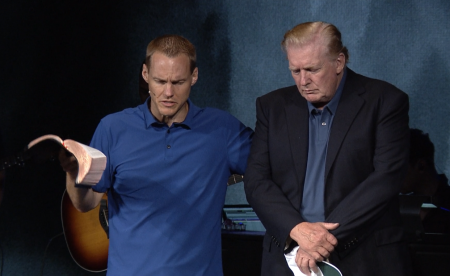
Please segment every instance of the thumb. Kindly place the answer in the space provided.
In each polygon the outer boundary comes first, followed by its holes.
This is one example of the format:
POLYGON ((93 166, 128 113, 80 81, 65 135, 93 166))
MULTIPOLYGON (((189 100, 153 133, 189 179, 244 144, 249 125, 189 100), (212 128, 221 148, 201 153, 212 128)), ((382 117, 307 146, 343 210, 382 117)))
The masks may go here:
POLYGON ((338 228, 339 227, 339 223, 327 223, 323 222, 325 223, 321 223, 324 228, 328 230, 333 230, 338 228))

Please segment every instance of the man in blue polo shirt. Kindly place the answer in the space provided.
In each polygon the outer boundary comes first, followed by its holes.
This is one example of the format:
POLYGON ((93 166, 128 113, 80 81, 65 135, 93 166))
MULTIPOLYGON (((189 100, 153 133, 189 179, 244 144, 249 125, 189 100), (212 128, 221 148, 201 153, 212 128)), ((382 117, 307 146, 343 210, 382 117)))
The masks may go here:
POLYGON ((187 39, 176 35, 158 37, 147 46, 146 60, 141 74, 148 85, 150 97, 142 105, 109 115, 101 120, 92 139, 91 146, 102 151, 108 158, 107 166, 99 183, 92 188, 78 187, 74 184, 77 170, 63 159, 62 164, 67 173, 67 189, 75 207, 81 211, 91 210, 98 205, 104 192, 108 194, 110 248, 108 259, 108 275, 222 275, 221 252, 221 211, 224 203, 227 179, 233 173, 244 174, 253 131, 227 112, 211 108, 198 108, 189 99, 190 90, 198 78, 195 48, 187 39))

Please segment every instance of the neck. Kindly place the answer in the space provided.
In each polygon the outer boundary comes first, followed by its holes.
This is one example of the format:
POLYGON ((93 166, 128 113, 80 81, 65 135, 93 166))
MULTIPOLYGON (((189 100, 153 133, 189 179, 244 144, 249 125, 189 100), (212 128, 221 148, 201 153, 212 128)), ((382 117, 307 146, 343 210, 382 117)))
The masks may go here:
MULTIPOLYGON (((189 110, 189 105, 187 101, 186 101, 178 111, 174 114, 169 116, 167 115, 160 115, 159 117, 155 116, 150 107, 149 108, 150 112, 157 121, 167 124, 170 127, 174 123, 180 123, 184 121, 186 117, 189 110)), ((151 106, 150 103, 149 106, 151 106)))

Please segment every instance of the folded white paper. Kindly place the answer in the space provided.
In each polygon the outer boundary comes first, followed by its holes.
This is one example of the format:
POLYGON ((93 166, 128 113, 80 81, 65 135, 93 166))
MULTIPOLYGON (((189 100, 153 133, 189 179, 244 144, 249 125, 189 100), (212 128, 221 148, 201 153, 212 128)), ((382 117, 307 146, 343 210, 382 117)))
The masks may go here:
MULTIPOLYGON (((317 264, 322 267, 322 270, 319 266, 319 272, 317 273, 311 271, 311 276, 332 276, 337 275, 342 276, 342 274, 336 267, 329 263, 324 261, 324 262, 317 264)), ((295 261, 295 259, 299 246, 296 246, 292 251, 286 254, 285 253, 285 257, 290 269, 292 270, 295 276, 306 276, 306 274, 302 273, 299 268, 295 261)))

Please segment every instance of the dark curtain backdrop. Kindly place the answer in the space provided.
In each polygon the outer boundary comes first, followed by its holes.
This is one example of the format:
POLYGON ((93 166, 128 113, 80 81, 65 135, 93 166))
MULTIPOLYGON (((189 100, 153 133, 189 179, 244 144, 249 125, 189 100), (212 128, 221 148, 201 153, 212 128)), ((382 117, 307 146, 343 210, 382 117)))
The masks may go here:
MULTIPOLYGON (((103 116, 138 104, 138 76, 148 42, 158 35, 173 33, 183 35, 195 44, 198 52, 199 82, 193 87, 191 98, 198 106, 210 106, 227 110, 253 129, 255 121, 255 98, 274 89, 293 84, 280 45, 283 33, 299 22, 321 20, 333 23, 342 31, 344 42, 350 50, 350 67, 359 73, 389 81, 409 94, 411 105, 411 126, 423 129, 429 133, 437 149, 436 162, 441 172, 449 174, 449 138, 450 126, 447 122, 450 80, 449 27, 450 2, 434 0, 428 1, 331 1, 269 0, 231 1, 185 0, 162 1, 45 1, 5 0, 0 2, 0 128, 3 134, 5 148, 10 155, 17 153, 30 141, 38 136, 51 133, 88 143, 99 121, 103 116)), ((61 232, 60 203, 64 188, 65 176, 57 163, 51 161, 41 164, 28 164, 8 169, 4 200, 0 206, 0 223, 1 267, 4 275, 92 275, 79 268, 71 259, 61 232)), ((227 203, 245 203, 241 183, 230 187, 227 203)))

